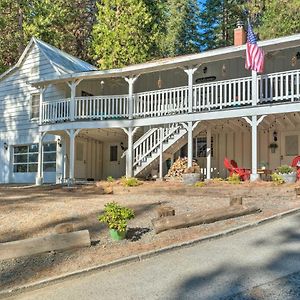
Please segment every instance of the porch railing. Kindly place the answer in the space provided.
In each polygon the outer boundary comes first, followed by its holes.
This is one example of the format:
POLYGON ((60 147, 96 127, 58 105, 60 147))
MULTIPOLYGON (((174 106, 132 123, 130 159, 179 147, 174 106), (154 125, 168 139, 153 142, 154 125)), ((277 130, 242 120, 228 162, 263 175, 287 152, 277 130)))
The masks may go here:
MULTIPOLYGON (((60 100, 43 102, 41 114, 42 116, 42 123, 59 122, 70 120, 93 120, 118 119, 154 117, 188 113, 189 109, 189 90, 187 86, 137 93, 130 100, 128 95, 75 97, 75 99, 64 99, 60 100), (129 116, 129 101, 133 101, 133 115, 129 116), (71 101, 74 101, 74 108, 71 109, 71 101)), ((193 91, 192 112, 197 112, 222 109, 233 107, 239 107, 248 105, 252 105, 252 77, 241 78, 193 85, 193 91)), ((280 72, 258 76, 258 105, 271 102, 292 102, 300 99, 300 70, 292 70, 294 71, 280 72)))
POLYGON ((77 97, 75 99, 75 119, 99 119, 101 120, 106 119, 111 119, 126 118, 129 116, 128 111, 128 95, 119 95, 115 96, 99 96, 77 97))

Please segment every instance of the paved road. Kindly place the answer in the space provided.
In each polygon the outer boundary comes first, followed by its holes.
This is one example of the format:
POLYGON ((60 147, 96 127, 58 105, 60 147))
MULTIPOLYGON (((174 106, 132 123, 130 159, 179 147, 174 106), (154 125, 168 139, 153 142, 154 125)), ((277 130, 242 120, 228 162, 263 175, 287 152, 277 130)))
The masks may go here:
POLYGON ((116 268, 108 271, 104 271, 52 285, 39 290, 21 294, 13 299, 45 299, 50 300, 105 299, 170 299, 174 300, 189 299, 270 299, 274 300, 279 299, 300 299, 300 214, 299 214, 243 232, 227 237, 154 257, 144 261, 116 268))

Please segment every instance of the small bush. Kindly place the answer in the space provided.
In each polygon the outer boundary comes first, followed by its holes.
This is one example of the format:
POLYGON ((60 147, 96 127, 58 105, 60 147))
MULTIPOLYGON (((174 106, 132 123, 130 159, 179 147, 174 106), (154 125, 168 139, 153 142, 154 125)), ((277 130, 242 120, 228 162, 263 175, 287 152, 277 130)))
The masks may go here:
POLYGON ((222 178, 213 178, 209 181, 215 183, 224 182, 224 179, 222 178))
POLYGON ((104 205, 104 213, 98 217, 100 223, 105 223, 108 225, 109 229, 113 229, 122 232, 126 231, 127 227, 127 221, 134 218, 134 211, 131 209, 124 207, 120 206, 117 202, 111 202, 104 205))
POLYGON ((108 176, 107 179, 108 182, 114 182, 115 180, 112 176, 108 176))
POLYGON ((280 185, 284 183, 284 179, 283 178, 280 174, 276 173, 273 173, 271 176, 272 180, 276 185, 280 185))
POLYGON ((122 177, 121 180, 121 184, 124 186, 129 187, 133 187, 138 186, 142 184, 143 183, 136 178, 132 177, 130 178, 122 177))
POLYGON ((233 184, 239 184, 241 183, 240 176, 237 174, 232 174, 232 176, 229 176, 227 179, 228 183, 233 184))
POLYGON ((283 174, 289 174, 295 172, 295 169, 294 168, 287 165, 283 165, 277 168, 277 172, 283 174))
POLYGON ((194 186, 197 187, 204 187, 206 185, 205 182, 204 182, 198 181, 200 182, 196 182, 194 186))

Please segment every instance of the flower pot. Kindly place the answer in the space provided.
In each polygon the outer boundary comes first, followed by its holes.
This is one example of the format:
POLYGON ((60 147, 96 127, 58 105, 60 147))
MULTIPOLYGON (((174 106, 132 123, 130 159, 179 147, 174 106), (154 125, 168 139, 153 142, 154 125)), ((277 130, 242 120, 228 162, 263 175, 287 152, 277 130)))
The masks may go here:
POLYGON ((114 229, 109 229, 110 235, 112 239, 118 241, 118 240, 122 240, 124 239, 126 235, 126 231, 123 231, 121 232, 114 229))
POLYGON ((281 175, 285 183, 295 183, 297 179, 297 173, 295 172, 287 174, 285 174, 279 173, 280 177, 281 175))
POLYGON ((185 173, 187 174, 183 174, 182 177, 184 184, 189 185, 195 185, 196 182, 200 181, 200 174, 198 173, 185 173))

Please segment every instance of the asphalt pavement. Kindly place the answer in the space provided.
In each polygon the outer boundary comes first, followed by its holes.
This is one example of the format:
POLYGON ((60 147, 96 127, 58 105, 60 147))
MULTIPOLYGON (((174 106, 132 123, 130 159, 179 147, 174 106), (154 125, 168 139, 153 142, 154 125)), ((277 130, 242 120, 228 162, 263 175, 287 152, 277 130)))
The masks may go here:
POLYGON ((101 271, 68 280, 33 291, 24 292, 12 299, 70 300, 89 299, 121 300, 134 299, 170 299, 174 300, 189 299, 230 299, 234 300, 247 299, 270 299, 274 300, 279 299, 289 300, 300 299, 300 213, 229 236, 219 239, 197 244, 193 246, 162 254, 145 260, 114 268, 109 270, 101 271))

